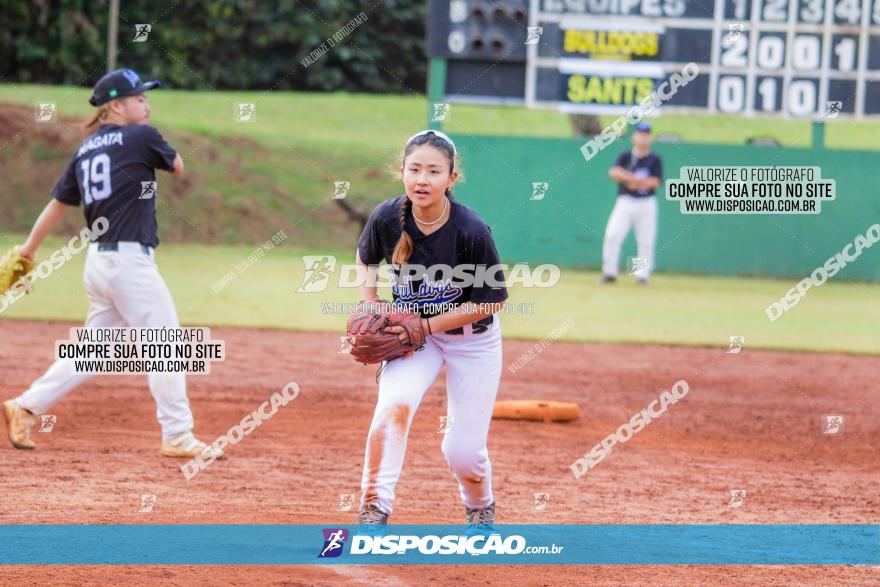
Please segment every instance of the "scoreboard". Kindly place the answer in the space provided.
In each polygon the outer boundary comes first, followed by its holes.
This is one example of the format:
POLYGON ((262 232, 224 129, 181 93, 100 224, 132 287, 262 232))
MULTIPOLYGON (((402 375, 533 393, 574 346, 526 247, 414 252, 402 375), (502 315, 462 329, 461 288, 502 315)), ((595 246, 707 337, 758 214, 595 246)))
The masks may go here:
POLYGON ((453 76, 446 89, 451 98, 471 101, 522 98, 527 105, 590 114, 624 113, 689 64, 695 64, 699 74, 662 103, 658 110, 673 113, 717 113, 750 116, 768 115, 798 118, 880 118, 880 0, 528 0, 528 24, 518 23, 513 18, 495 18, 495 33, 476 45, 484 54, 474 56, 472 39, 485 31, 473 14, 496 14, 495 9, 521 15, 524 3, 453 1, 432 3, 432 17, 429 50, 448 59, 453 76), (467 79, 481 74, 496 84, 467 83, 467 79), (464 73, 458 62, 469 63, 475 69, 464 73), (476 92, 456 92, 456 86, 473 88, 476 92))

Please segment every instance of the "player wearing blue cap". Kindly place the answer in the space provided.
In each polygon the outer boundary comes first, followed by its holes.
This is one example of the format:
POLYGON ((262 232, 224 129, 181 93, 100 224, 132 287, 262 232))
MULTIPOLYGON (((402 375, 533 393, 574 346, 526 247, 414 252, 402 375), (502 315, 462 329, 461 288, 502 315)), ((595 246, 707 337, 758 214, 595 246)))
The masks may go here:
MULTIPOLYGON (((85 288, 90 302, 85 327, 123 327, 178 328, 179 323, 174 301, 159 272, 155 260, 155 249, 158 244, 156 209, 156 169, 180 175, 184 168, 182 158, 164 139, 156 128, 148 124, 150 109, 144 92, 160 86, 158 81, 143 82, 132 69, 117 69, 98 80, 89 102, 97 109, 86 126, 95 131, 77 149, 64 172, 52 189, 52 198, 37 220, 26 242, 19 247, 20 254, 31 260, 45 237, 70 209, 82 205, 88 227, 102 226, 102 231, 89 246, 84 271, 85 288)), ((157 406, 156 414, 163 434, 161 454, 168 457, 193 458, 199 455, 217 458, 223 454, 193 436, 193 418, 187 396, 185 374, 150 372, 147 381, 157 406)), ((92 377, 93 373, 75 372, 72 359, 59 359, 21 395, 3 403, 9 439, 17 449, 34 449, 29 430, 37 419, 75 387, 92 377)))
POLYGON ((632 149, 620 154, 608 174, 618 185, 618 197, 607 224, 603 245, 602 282, 615 283, 618 273, 621 246, 631 228, 634 230, 637 243, 638 256, 642 261, 635 264, 634 271, 640 284, 646 284, 654 267, 654 252, 656 239, 658 210, 655 191, 660 185, 663 177, 662 160, 657 154, 650 152, 652 138, 650 125, 644 122, 637 125, 632 135, 632 149))

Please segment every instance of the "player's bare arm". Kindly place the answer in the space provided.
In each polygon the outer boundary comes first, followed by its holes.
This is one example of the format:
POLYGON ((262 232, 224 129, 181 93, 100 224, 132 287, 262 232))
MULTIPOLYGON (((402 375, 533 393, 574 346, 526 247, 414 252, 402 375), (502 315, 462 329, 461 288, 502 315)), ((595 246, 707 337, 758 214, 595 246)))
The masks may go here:
POLYGON ((378 300, 377 288, 378 278, 378 266, 372 265, 368 265, 361 260, 359 251, 356 251, 356 262, 359 267, 359 273, 366 276, 360 288, 360 295, 361 301, 369 302, 378 300))
POLYGON ((184 163, 182 158, 178 152, 174 160, 173 166, 174 166, 173 170, 168 173, 175 176, 179 176, 183 173, 184 169, 184 163))
POLYGON ((646 178, 638 178, 634 177, 630 180, 623 183, 629 190, 646 189, 657 189, 661 184, 660 178, 654 176, 646 178))
POLYGON ((618 183, 624 183, 632 180, 636 177, 633 174, 617 164, 609 169, 609 177, 614 181, 618 183))
POLYGON ((65 204, 53 198, 45 207, 36 221, 25 243, 20 246, 19 250, 24 257, 33 260, 35 253, 44 239, 73 206, 65 204))

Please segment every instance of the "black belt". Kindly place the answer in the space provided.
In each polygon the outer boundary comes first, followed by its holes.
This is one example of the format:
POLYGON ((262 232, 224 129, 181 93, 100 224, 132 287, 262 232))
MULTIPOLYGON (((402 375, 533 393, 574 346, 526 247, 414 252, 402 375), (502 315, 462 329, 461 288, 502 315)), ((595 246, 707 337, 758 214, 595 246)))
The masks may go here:
MULTIPOLYGON (((490 315, 471 324, 473 334, 485 332, 494 320, 494 316, 490 315)), ((458 327, 453 329, 445 331, 445 334, 456 335, 464 335, 464 327, 458 327)))
MULTIPOLYGON (((105 252, 118 252, 119 248, 118 242, 98 242, 98 251, 105 252)), ((138 243, 140 246, 142 252, 147 255, 150 255, 150 248, 142 243, 138 243)))

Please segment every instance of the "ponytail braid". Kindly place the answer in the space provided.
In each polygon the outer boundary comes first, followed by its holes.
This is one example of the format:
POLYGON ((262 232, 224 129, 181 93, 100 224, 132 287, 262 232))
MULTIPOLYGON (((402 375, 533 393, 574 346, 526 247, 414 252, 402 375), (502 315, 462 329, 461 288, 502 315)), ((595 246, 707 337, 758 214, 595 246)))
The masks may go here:
POLYGON ((103 122, 109 114, 109 107, 105 104, 97 108, 90 119, 83 124, 83 128, 89 131, 96 130, 103 122))
POLYGON ((412 201, 404 194, 400 207, 399 219, 401 230, 401 235, 394 249, 392 256, 392 262, 397 265, 405 265, 412 253, 413 249, 413 242, 411 237, 406 230, 406 219, 412 208, 412 201))

